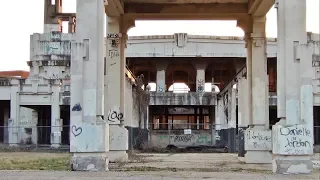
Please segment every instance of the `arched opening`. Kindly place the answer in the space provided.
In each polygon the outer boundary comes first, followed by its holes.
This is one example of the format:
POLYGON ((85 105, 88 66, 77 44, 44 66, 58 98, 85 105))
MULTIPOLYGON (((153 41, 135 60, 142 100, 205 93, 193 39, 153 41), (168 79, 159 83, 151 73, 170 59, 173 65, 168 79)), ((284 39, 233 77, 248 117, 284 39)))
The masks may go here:
POLYGON ((188 62, 178 62, 180 63, 170 64, 168 67, 166 71, 166 83, 167 85, 171 85, 168 90, 171 92, 170 87, 175 89, 171 91, 178 92, 184 92, 195 91, 196 87, 196 71, 192 64, 188 62))
POLYGON ((191 90, 190 89, 185 83, 176 83, 172 84, 169 88, 168 91, 175 93, 187 93, 191 90))
POLYGON ((210 84, 216 85, 219 90, 223 88, 230 80, 235 74, 235 67, 230 67, 230 65, 235 65, 232 63, 232 59, 225 58, 221 60, 217 60, 208 65, 207 69, 206 67, 205 76, 206 82, 211 82, 210 84))
POLYGON ((205 83, 205 92, 210 92, 219 93, 220 92, 220 88, 218 86, 211 83, 205 83))
MULTIPOLYGON (((156 91, 156 83, 152 82, 149 82, 147 85, 148 86, 150 87, 149 91, 152 92, 156 91)), ((142 88, 144 91, 146 87, 146 85, 142 85, 141 89, 142 88)))
MULTIPOLYGON (((136 77, 141 77, 142 82, 143 80, 143 84, 142 88, 144 89, 148 84, 157 82, 156 81, 156 75, 157 71, 153 62, 148 59, 129 58, 128 57, 126 61, 127 66, 133 73, 136 77)), ((152 84, 151 86, 153 86, 152 84)))

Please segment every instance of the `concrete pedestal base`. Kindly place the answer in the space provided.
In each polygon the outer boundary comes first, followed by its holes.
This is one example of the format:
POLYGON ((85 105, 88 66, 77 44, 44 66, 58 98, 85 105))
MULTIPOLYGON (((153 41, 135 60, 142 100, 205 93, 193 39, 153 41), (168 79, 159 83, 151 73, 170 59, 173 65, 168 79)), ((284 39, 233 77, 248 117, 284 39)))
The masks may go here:
POLYGON ((259 164, 271 164, 272 162, 272 152, 268 151, 260 151, 254 150, 256 151, 247 150, 246 154, 245 155, 245 163, 249 163, 250 165, 250 163, 259 164))
POLYGON ((236 128, 229 128, 228 130, 227 128, 228 136, 228 153, 235 153, 236 151, 236 130, 237 132, 236 128))
POLYGON ((109 162, 126 161, 128 160, 128 156, 126 151, 128 150, 128 130, 125 128, 118 125, 114 125, 110 124, 110 128, 109 145, 109 151, 108 155, 109 159, 109 162))
POLYGON ((61 146, 61 144, 51 144, 51 146, 49 147, 54 148, 60 148, 61 146))
POLYGON ((111 163, 120 162, 124 162, 128 160, 128 155, 126 151, 110 151, 108 152, 109 162, 111 163))
POLYGON ((275 156, 272 162, 273 168, 273 173, 280 174, 311 174, 312 172, 313 167, 313 163, 310 158, 310 156, 281 156, 277 155, 279 156, 275 156))
POLYGON ((106 153, 75 153, 72 159, 71 167, 72 171, 108 171, 108 163, 109 161, 106 153))
POLYGON ((239 144, 238 151, 238 157, 244 157, 246 151, 245 150, 245 143, 244 139, 245 139, 244 135, 245 131, 247 128, 248 127, 239 127, 238 132, 238 140, 239 144))

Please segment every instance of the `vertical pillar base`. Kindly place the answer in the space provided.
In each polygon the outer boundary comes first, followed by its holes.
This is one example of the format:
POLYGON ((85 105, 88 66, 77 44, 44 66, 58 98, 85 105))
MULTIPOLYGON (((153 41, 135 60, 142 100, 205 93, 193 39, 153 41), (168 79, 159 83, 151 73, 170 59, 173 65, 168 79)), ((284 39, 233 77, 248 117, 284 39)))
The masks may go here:
POLYGON ((49 147, 54 148, 60 148, 61 146, 61 144, 59 143, 55 144, 51 144, 51 146, 49 147))
POLYGON ((111 149, 108 154, 110 164, 111 163, 120 162, 124 162, 128 160, 128 155, 126 151, 124 150, 115 150, 111 151, 111 149))
POLYGON ((272 162, 272 152, 264 150, 247 150, 247 151, 245 155, 245 163, 250 164, 271 164, 272 162))
POLYGON ((244 138, 245 130, 248 128, 246 127, 239 127, 238 130, 238 145, 239 143, 238 152, 238 157, 244 157, 245 155, 245 143, 244 138))
POLYGON ((74 153, 72 160, 71 167, 72 171, 108 171, 108 165, 109 159, 108 161, 107 153, 74 153))
POLYGON ((110 144, 108 156, 109 158, 109 162, 126 161, 128 160, 128 156, 127 152, 128 148, 128 131, 126 128, 122 127, 121 128, 119 124, 110 124, 110 130, 109 128, 110 133, 109 138, 109 146, 110 144))
POLYGON ((220 147, 224 147, 228 145, 228 132, 227 134, 228 130, 226 129, 221 129, 220 132, 220 138, 219 145, 220 147))
POLYGON ((273 173, 278 174, 312 174, 313 164, 310 156, 291 156, 275 155, 273 161, 272 160, 273 173))
POLYGON ((228 153, 235 153, 236 151, 236 128, 229 128, 227 129, 228 133, 228 153))

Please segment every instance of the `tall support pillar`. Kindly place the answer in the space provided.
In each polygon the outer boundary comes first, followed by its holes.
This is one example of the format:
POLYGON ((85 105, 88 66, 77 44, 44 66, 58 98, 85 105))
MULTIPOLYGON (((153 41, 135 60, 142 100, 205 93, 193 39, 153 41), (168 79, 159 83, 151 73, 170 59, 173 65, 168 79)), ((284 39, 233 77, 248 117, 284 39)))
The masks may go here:
POLYGON ((218 118, 216 126, 218 127, 217 130, 219 131, 220 141, 219 145, 224 147, 227 146, 228 140, 228 135, 227 130, 228 132, 227 116, 226 111, 227 111, 225 102, 224 97, 220 97, 222 98, 218 100, 218 118))
POLYGON ((229 94, 230 97, 228 98, 231 100, 229 106, 228 106, 230 110, 230 114, 228 118, 228 152, 231 153, 235 153, 236 151, 236 97, 237 89, 236 89, 232 87, 231 91, 229 94))
POLYGON ((109 129, 108 122, 102 119, 103 113, 103 57, 103 40, 104 36, 103 32, 104 18, 104 3, 100 0, 77 0, 76 8, 77 18, 77 22, 76 40, 72 42, 71 63, 71 83, 70 128, 70 152, 74 153, 72 159, 72 170, 79 171, 104 171, 108 170, 108 160, 107 153, 109 149, 109 129))
POLYGON ((264 16, 262 17, 253 17, 253 22, 251 38, 251 43, 253 44, 247 46, 252 46, 252 54, 247 56, 251 56, 251 67, 248 66, 248 69, 251 68, 252 98, 252 105, 251 109, 252 116, 252 120, 250 124, 250 128, 247 129, 245 135, 245 150, 247 151, 245 155, 245 163, 272 163, 271 144, 271 132, 269 129, 269 122, 268 89, 267 64, 266 41, 265 27, 266 21, 266 17, 264 16), (255 136, 261 136, 262 141, 260 138, 255 138, 255 136))
POLYGON ((166 87, 166 71, 168 64, 164 62, 160 62, 162 63, 157 63, 156 66, 157 70, 156 79, 156 87, 157 85, 156 90, 158 92, 166 92, 167 88, 166 87))
POLYGON ((248 126, 248 119, 246 110, 248 103, 246 102, 247 98, 246 99, 246 94, 248 90, 247 87, 247 79, 244 77, 243 77, 239 80, 238 81, 238 87, 237 85, 238 93, 238 136, 239 146, 238 153, 238 157, 244 157, 245 153, 244 146, 244 133, 248 126))
POLYGON ((196 91, 199 92, 204 92, 205 90, 205 72, 206 64, 202 64, 204 63, 200 64, 196 64, 196 72, 197 70, 196 81, 197 81, 196 84, 196 91))
POLYGON ((59 99, 60 93, 59 95, 60 89, 57 85, 52 87, 51 112, 51 147, 56 148, 60 147, 61 143, 61 139, 62 123, 60 116, 60 108, 59 99))
POLYGON ((18 146, 19 142, 19 131, 20 113, 20 98, 19 94, 20 84, 19 80, 12 80, 11 84, 12 84, 11 88, 10 106, 10 117, 8 121, 8 125, 9 141, 9 145, 12 146, 18 146))
POLYGON ((107 83, 106 86, 107 88, 106 93, 107 93, 105 102, 106 106, 105 113, 107 114, 106 119, 110 125, 110 142, 109 161, 111 162, 120 161, 118 160, 126 161, 128 158, 127 152, 128 148, 128 130, 124 126, 124 118, 126 118, 126 114, 123 114, 124 110, 125 88, 125 56, 124 52, 127 39, 127 30, 124 25, 122 17, 107 17, 107 41, 106 76, 107 83))
POLYGON ((280 78, 285 86, 278 86, 278 92, 282 90, 280 97, 283 105, 278 107, 278 112, 281 112, 282 117, 282 121, 273 126, 273 172, 281 174, 305 174, 312 173, 313 165, 310 158, 313 153, 313 105, 312 82, 312 51, 310 46, 307 41, 306 24, 306 0, 278 0, 277 4, 278 12, 279 42, 278 40, 279 51, 282 51, 278 59, 281 63, 278 62, 278 74, 285 77, 280 78))

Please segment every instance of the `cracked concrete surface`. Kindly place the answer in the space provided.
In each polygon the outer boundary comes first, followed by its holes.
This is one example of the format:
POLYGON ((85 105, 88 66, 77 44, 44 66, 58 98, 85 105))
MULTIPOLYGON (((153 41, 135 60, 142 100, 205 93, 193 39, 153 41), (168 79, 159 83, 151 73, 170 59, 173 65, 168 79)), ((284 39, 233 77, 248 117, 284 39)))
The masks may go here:
POLYGON ((1 180, 65 180, 97 180, 101 179, 108 180, 144 180, 183 180, 188 179, 192 180, 197 179, 212 179, 216 180, 229 179, 242 179, 251 180, 262 179, 273 180, 277 179, 282 180, 291 179, 319 179, 319 177, 310 175, 311 176, 289 175, 276 175, 268 174, 252 173, 254 174, 231 172, 47 172, 43 171, 39 172, 33 171, 24 172, 18 171, 0 171, 1 180))

